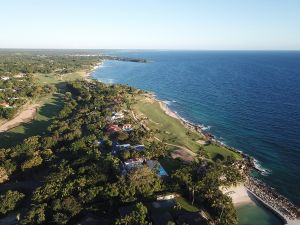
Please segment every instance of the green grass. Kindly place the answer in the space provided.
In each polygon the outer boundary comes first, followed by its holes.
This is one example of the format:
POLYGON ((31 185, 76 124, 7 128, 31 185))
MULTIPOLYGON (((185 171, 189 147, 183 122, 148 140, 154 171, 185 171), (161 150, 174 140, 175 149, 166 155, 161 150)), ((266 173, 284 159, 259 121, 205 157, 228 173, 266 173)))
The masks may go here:
POLYGON ((63 104, 62 98, 62 94, 52 94, 54 95, 49 95, 41 99, 42 105, 39 109, 37 114, 34 120, 28 123, 23 124, 8 131, 0 135, 1 142, 0 143, 0 147, 5 147, 5 148, 14 146, 19 143, 21 143, 24 139, 34 135, 42 135, 50 124, 52 119, 60 110, 63 104))
POLYGON ((181 206, 183 210, 185 210, 189 212, 197 212, 200 210, 195 206, 194 206, 184 198, 182 197, 178 197, 174 199, 176 200, 176 202, 181 206))
POLYGON ((238 159, 238 160, 242 158, 241 155, 230 150, 225 148, 226 147, 221 147, 216 145, 210 144, 211 145, 204 146, 204 149, 208 155, 210 159, 213 159, 214 161, 218 159, 223 160, 227 158, 228 156, 232 156, 236 159, 238 159))
POLYGON ((196 141, 203 138, 202 135, 191 131, 184 127, 179 120, 169 116, 161 109, 159 103, 157 102, 152 103, 146 100, 142 97, 143 98, 138 98, 138 102, 134 106, 135 111, 139 112, 143 114, 150 119, 147 122, 147 126, 153 130, 157 130, 156 135, 159 139, 169 143, 182 146, 187 148, 195 152, 199 151, 200 144, 196 143, 196 141))
MULTIPOLYGON (((155 136, 167 143, 169 143, 185 147, 197 153, 201 145, 196 142, 198 140, 204 137, 200 134, 189 130, 182 125, 180 121, 166 114, 161 108, 158 102, 152 102, 148 100, 143 96, 137 97, 137 103, 133 106, 134 110, 142 114, 148 118, 147 123, 148 127, 155 131, 155 136)), ((230 155, 237 159, 241 159, 241 155, 223 147, 212 144, 204 147, 204 149, 207 153, 209 158, 213 160, 224 159, 230 155)), ((162 162, 163 166, 165 166, 168 171, 168 169, 172 170, 172 164, 175 162, 162 162)), ((174 146, 172 150, 177 148, 174 146)))
POLYGON ((50 73, 52 74, 47 74, 37 73, 39 74, 34 74, 35 80, 37 82, 41 84, 55 84, 59 83, 59 77, 57 75, 50 73))
MULTIPOLYGON (((24 139, 34 135, 43 135, 46 131, 47 127, 51 124, 51 120, 55 117, 60 110, 63 104, 62 94, 54 93, 42 98, 38 100, 40 101, 41 105, 36 116, 34 120, 28 123, 19 126, 12 129, 7 132, 0 134, 0 147, 6 148, 14 146, 17 144, 21 143, 24 139)), ((84 71, 79 71, 73 73, 65 74, 62 76, 54 74, 34 74, 35 80, 37 83, 44 84, 51 84, 56 86, 60 88, 60 90, 64 90, 65 82, 79 79, 83 79, 84 71)))
MULTIPOLYGON (((175 198, 174 201, 181 206, 180 211, 194 212, 198 212, 199 210, 200 209, 195 206, 194 206, 187 200, 183 197, 180 196, 175 198)), ((157 213, 172 212, 177 212, 178 209, 177 209, 172 206, 164 206, 156 208, 150 203, 148 206, 149 210, 153 213, 157 213)))
POLYGON ((53 73, 47 74, 37 73, 39 74, 34 74, 34 78, 35 77, 37 82, 43 84, 58 84, 64 82, 84 79, 83 75, 84 75, 85 72, 83 71, 79 71, 75 72, 62 75, 58 75, 53 73))

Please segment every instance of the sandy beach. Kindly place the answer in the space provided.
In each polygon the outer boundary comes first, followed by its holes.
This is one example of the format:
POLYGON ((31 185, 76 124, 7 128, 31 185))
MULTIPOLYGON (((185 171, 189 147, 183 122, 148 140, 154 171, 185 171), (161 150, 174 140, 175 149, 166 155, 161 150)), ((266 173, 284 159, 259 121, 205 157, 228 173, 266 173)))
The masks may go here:
POLYGON ((166 103, 162 102, 164 101, 156 100, 158 101, 160 106, 166 114, 174 118, 181 120, 181 118, 174 112, 169 109, 166 103))
POLYGON ((37 113, 37 109, 39 106, 39 104, 33 104, 31 105, 30 105, 24 110, 11 120, 10 120, 2 125, 0 127, 0 133, 5 132, 13 128, 18 126, 23 123, 26 123, 32 120, 36 114, 37 113))
POLYGON ((228 196, 232 198, 233 203, 236 207, 245 204, 255 204, 253 200, 251 198, 251 194, 244 185, 245 184, 238 184, 240 185, 229 187, 231 188, 226 188, 222 189, 222 192, 228 196))
POLYGON ((99 68, 103 66, 103 61, 100 61, 100 62, 96 64, 93 68, 85 73, 84 76, 85 79, 88 80, 91 78, 92 73, 98 69, 99 68))
MULTIPOLYGON (((265 201, 259 198, 248 190, 243 183, 236 186, 228 188, 222 190, 224 194, 231 197, 235 208, 238 208, 244 205, 256 205, 258 200, 267 205, 269 205, 265 201)), ((144 95, 148 101, 153 102, 155 101, 159 103, 160 108, 168 115, 173 118, 178 119, 185 127, 194 131, 194 130, 209 138, 213 136, 206 135, 202 132, 202 128, 198 129, 194 124, 190 123, 179 116, 176 112, 172 111, 164 101, 157 99, 154 93, 146 93, 144 95)), ((186 154, 189 153, 180 147, 182 146, 176 146, 178 149, 173 152, 173 158, 180 158, 187 162, 191 162, 194 158, 193 154, 186 154)), ((299 224, 299 220, 292 220, 288 218, 280 212, 275 209, 271 207, 268 207, 276 214, 278 215, 286 221, 286 225, 287 224, 295 225, 293 224, 299 224)), ((205 144, 205 140, 198 140, 197 143, 200 144, 205 144)), ((237 152, 238 151, 227 146, 223 146, 225 147, 237 152)), ((214 142, 218 140, 213 139, 214 142)))
MULTIPOLYGON (((240 185, 229 187, 231 188, 226 188, 222 189, 222 192, 227 195, 231 197, 234 205, 236 206, 244 204, 254 204, 254 202, 250 197, 250 193, 244 185, 245 184, 238 184, 240 185)), ((159 104, 162 110, 168 115, 181 121, 183 121, 182 120, 177 114, 168 108, 167 104, 162 101, 155 99, 155 97, 154 96, 150 96, 155 100, 158 101, 159 104)), ((200 144, 202 144, 204 144, 204 140, 203 143, 201 140, 200 144)), ((175 151, 174 153, 177 154, 179 153, 175 151)), ((194 156, 192 155, 190 155, 190 158, 194 156)), ((198 141, 197 141, 198 143, 200 142, 198 141)))

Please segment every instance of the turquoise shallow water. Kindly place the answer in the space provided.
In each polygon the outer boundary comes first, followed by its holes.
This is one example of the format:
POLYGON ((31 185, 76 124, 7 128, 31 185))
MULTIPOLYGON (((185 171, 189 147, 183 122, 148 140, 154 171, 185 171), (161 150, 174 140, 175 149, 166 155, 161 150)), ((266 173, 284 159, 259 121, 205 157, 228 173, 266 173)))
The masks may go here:
MULTIPOLYGON (((149 64, 109 61, 105 62, 104 67, 96 71, 93 76, 102 81, 110 83, 119 83, 128 84, 136 87, 155 92, 161 100, 165 100, 169 107, 185 118, 195 123, 203 124, 210 127, 209 131, 215 135, 218 139, 229 145, 239 149, 258 159, 260 164, 271 171, 269 175, 260 177, 266 182, 299 205, 300 197, 298 191, 300 184, 300 134, 299 130, 300 124, 300 52, 198 52, 138 51, 134 52, 122 51, 114 51, 108 53, 115 55, 146 58, 150 62, 149 64)), ((256 206, 249 211, 244 206, 238 213, 243 214, 248 211, 254 214, 248 217, 254 219, 256 214, 260 219, 249 224, 274 224, 268 222, 268 211, 260 207, 256 206)), ((248 224, 247 221, 241 221, 242 224, 248 224)))
POLYGON ((260 205, 248 204, 250 205, 245 205, 238 208, 237 211, 239 225, 282 225, 283 223, 279 218, 271 213, 267 210, 263 208, 264 207, 260 205))

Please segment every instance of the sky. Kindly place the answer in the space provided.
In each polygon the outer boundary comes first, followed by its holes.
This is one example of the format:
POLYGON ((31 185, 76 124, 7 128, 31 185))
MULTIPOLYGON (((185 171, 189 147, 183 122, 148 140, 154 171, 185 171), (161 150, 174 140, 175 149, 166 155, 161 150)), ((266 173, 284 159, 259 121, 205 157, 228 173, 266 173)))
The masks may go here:
POLYGON ((300 0, 0 0, 0 48, 65 48, 88 49, 164 49, 209 50, 300 50, 300 0))

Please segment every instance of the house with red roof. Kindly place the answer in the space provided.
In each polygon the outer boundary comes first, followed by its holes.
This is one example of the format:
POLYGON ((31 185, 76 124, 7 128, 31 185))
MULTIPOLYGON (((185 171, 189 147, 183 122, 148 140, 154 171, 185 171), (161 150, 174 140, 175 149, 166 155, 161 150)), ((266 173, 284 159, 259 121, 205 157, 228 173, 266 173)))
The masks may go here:
POLYGON ((125 124, 122 126, 122 130, 125 131, 132 131, 133 129, 131 124, 125 124))
POLYGON ((109 133, 113 133, 121 131, 121 128, 117 125, 111 124, 113 125, 109 125, 107 129, 107 130, 109 133))

